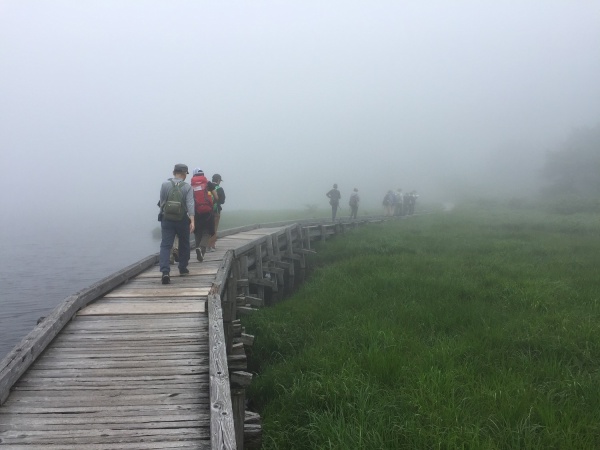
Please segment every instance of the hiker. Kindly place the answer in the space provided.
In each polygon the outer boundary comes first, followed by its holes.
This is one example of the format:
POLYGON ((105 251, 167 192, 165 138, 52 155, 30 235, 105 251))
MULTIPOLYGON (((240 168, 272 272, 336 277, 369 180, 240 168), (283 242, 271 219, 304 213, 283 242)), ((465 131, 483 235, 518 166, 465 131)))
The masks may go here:
POLYGON ((341 197, 340 191, 337 189, 339 185, 335 184, 334 184, 332 189, 328 192, 327 191, 326 195, 330 200, 329 202, 332 208, 332 221, 335 221, 337 211, 341 197))
POLYGON ((178 264, 180 275, 189 275, 188 265, 190 254, 190 235, 194 230, 194 199, 191 186, 184 181, 189 173, 187 165, 183 164, 175 164, 173 172, 173 177, 162 183, 159 202, 161 210, 159 217, 161 224, 161 241, 159 259, 159 268, 162 274, 162 284, 170 284, 170 263, 169 258, 175 237, 179 238, 178 264))
POLYGON ((220 174, 214 174, 212 177, 212 181, 215 185, 215 187, 217 194, 217 198, 215 202, 213 207, 214 221, 214 234, 209 240, 208 244, 207 251, 212 252, 216 250, 217 233, 222 209, 222 206, 225 202, 225 193, 223 189, 219 184, 223 181, 220 174))
POLYGON ((396 199, 395 195, 392 190, 389 190, 384 197, 382 204, 383 204, 384 210, 384 215, 389 217, 392 216, 394 210, 396 199))
POLYGON ((410 215, 414 214, 416 201, 418 197, 417 191, 415 190, 414 190, 409 193, 408 198, 408 209, 407 214, 410 215))
POLYGON ((358 194, 358 189, 354 188, 353 192, 350 197, 349 204, 351 210, 350 219, 356 219, 357 217, 357 213, 360 200, 360 198, 358 194))
POLYGON ((395 216, 399 217, 403 215, 403 202, 404 204, 402 191, 399 187, 395 193, 396 201, 395 205, 394 216, 395 216))
POLYGON ((196 246, 196 253, 198 261, 202 262, 208 245, 209 240, 215 233, 215 225, 213 209, 214 203, 217 199, 217 195, 215 189, 215 184, 207 180, 202 169, 197 168, 193 170, 193 176, 191 180, 191 184, 193 191, 193 195, 195 206, 195 223, 196 225, 194 234, 196 246))

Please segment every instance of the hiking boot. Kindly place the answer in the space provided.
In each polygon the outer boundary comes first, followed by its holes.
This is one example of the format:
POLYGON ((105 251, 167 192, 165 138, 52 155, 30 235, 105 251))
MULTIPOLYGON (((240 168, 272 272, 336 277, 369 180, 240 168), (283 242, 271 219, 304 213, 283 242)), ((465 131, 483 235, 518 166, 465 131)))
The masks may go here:
POLYGON ((177 252, 177 250, 173 250, 172 254, 174 262, 179 262, 178 250, 177 252))
POLYGON ((169 284, 170 282, 170 277, 169 273, 165 272, 162 275, 162 284, 169 284))
POLYGON ((196 251, 197 259, 199 262, 203 262, 203 255, 200 249, 198 248, 196 248, 196 251))
POLYGON ((187 268, 185 269, 181 269, 179 270, 180 276, 185 276, 189 274, 190 273, 188 269, 187 268))

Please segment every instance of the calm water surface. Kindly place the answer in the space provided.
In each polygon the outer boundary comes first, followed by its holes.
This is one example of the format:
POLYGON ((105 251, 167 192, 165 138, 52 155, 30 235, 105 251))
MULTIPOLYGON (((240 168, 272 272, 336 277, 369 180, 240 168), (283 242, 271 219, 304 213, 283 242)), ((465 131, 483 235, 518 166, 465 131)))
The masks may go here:
POLYGON ((158 251, 159 243, 153 240, 151 234, 153 224, 148 224, 146 229, 140 229, 139 224, 122 222, 89 225, 85 220, 71 221, 64 225, 45 226, 42 231, 34 222, 27 222, 17 229, 0 226, 0 360, 36 326, 38 318, 46 316, 66 297, 143 258, 158 251))

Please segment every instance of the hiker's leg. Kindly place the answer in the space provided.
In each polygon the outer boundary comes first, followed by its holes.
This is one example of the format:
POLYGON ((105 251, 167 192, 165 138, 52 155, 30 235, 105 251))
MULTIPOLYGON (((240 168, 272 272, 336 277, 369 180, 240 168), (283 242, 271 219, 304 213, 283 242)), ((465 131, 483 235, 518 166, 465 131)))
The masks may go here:
POLYGON ((177 222, 177 228, 179 239, 179 262, 178 266, 180 270, 187 268, 190 257, 190 221, 187 215, 181 221, 177 222))
POLYGON ((161 220, 161 241, 159 259, 159 267, 161 272, 170 272, 170 263, 169 259, 176 233, 174 224, 177 223, 172 221, 166 220, 161 220))
POLYGON ((210 247, 214 248, 216 244, 217 238, 216 232, 217 233, 220 220, 220 213, 216 213, 214 216, 214 233, 209 242, 209 247, 210 247))
POLYGON ((203 213, 201 217, 202 229, 199 242, 200 243, 200 247, 203 255, 206 251, 206 247, 208 247, 209 242, 213 234, 215 234, 215 223, 214 218, 212 213, 203 213))
POLYGON ((171 264, 178 261, 179 242, 179 238, 176 234, 174 241, 171 253, 170 261, 171 259, 171 264))
POLYGON ((203 234, 203 223, 201 214, 196 213, 195 216, 195 229, 194 233, 195 243, 196 248, 200 248, 200 244, 203 234))

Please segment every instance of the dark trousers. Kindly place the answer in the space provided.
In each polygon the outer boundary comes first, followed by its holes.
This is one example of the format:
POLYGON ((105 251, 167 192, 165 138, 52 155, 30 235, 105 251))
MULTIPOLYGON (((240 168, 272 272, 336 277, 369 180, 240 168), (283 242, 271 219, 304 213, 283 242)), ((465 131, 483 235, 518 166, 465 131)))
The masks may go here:
POLYGON ((335 221, 336 216, 338 207, 338 203, 336 201, 335 203, 331 203, 332 211, 332 221, 335 221))
POLYGON ((190 220, 187 215, 180 221, 161 220, 161 236, 162 238, 160 248, 159 261, 160 271, 170 273, 170 253, 176 235, 179 239, 178 264, 180 270, 186 269, 190 258, 190 220))
POLYGON ((352 219, 356 219, 357 217, 358 206, 350 206, 351 210, 351 213, 350 218, 352 219))
POLYGON ((196 248, 201 248, 206 249, 209 240, 215 233, 215 226, 214 215, 211 211, 207 213, 195 213, 195 229, 194 233, 196 245, 196 248))

